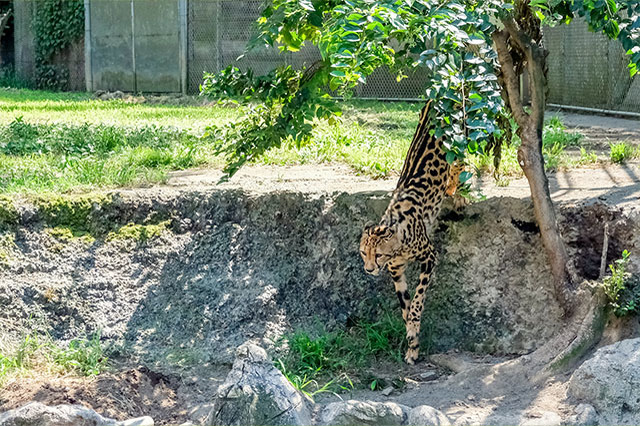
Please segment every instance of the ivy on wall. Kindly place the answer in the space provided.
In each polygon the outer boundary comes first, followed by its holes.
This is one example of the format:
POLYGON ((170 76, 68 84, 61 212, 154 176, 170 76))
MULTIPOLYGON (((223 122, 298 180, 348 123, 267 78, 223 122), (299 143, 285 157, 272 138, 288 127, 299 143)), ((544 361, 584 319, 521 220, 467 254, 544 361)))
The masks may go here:
POLYGON ((82 38, 84 34, 84 0, 42 0, 37 2, 33 26, 35 41, 36 81, 37 86, 41 88, 63 90, 68 87, 69 79, 69 72, 67 68, 54 63, 55 55, 82 38))

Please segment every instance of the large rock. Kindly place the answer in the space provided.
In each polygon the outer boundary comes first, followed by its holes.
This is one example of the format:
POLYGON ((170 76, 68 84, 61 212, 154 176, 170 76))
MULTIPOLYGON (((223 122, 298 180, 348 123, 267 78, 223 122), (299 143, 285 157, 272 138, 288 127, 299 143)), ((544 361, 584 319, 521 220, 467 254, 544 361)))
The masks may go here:
POLYGON ((133 419, 126 421, 117 421, 113 419, 103 417, 94 411, 85 407, 77 405, 60 405, 52 407, 36 402, 32 402, 24 406, 4 413, 0 413, 0 426, 154 426, 154 421, 149 417, 144 417, 133 419))
POLYGON ((640 415, 640 338, 621 341, 597 350, 593 357, 583 363, 573 374, 569 382, 568 395, 587 402, 592 405, 602 414, 618 416, 624 413, 640 415))
POLYGON ((238 348, 232 370, 227 377, 224 383, 218 390, 213 409, 205 421, 206 425, 311 425, 311 413, 303 396, 299 393, 273 364, 265 350, 252 343, 245 343, 238 348))
POLYGON ((438 410, 429 406, 423 405, 411 409, 408 416, 407 424, 411 426, 449 426, 451 423, 445 414, 438 410))
POLYGON ((390 402, 375 402, 350 400, 332 403, 327 405, 320 413, 320 421, 322 425, 341 426, 360 425, 375 426, 402 425, 407 416, 408 407, 390 402))
POLYGON ((575 409, 574 415, 568 418, 566 424, 576 426, 597 426, 599 423, 599 417, 595 409, 592 405, 586 404, 579 404, 575 409))

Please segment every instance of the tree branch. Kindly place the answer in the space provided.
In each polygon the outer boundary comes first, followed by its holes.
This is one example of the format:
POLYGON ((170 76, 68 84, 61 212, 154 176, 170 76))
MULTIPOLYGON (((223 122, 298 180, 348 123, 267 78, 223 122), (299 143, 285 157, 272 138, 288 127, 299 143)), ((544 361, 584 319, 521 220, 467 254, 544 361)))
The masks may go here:
POLYGON ((0 16, 0 40, 1 38, 5 27, 8 22, 9 18, 11 14, 11 9, 8 10, 8 11, 1 15, 0 16))
POLYGON ((504 26, 514 44, 524 53, 526 61, 526 67, 529 78, 530 89, 531 93, 531 112, 530 116, 533 123, 537 123, 542 127, 544 119, 544 112, 546 105, 545 93, 546 83, 546 79, 544 71, 544 64, 546 60, 546 51, 533 42, 531 37, 519 28, 515 20, 511 16, 501 20, 504 26))
POLYGON ((528 120, 528 117, 524 110, 520 97, 519 79, 515 72, 514 67, 513 59, 509 50, 508 43, 509 33, 505 31, 495 31, 492 36, 496 49, 501 67, 501 71, 504 84, 508 96, 508 100, 511 111, 519 126, 524 127, 528 120))

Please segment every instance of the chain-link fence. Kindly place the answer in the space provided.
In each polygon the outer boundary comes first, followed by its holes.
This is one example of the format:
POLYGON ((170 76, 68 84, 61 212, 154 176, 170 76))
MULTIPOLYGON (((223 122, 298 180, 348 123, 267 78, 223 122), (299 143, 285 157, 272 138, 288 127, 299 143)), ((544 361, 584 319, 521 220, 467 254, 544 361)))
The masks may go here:
MULTIPOLYGON (((84 42, 89 53, 85 64, 81 41, 57 56, 56 63, 68 65, 72 89, 82 90, 85 71, 89 78, 87 89, 160 92, 183 91, 193 94, 198 93, 204 72, 216 72, 232 64, 244 69, 251 68, 258 74, 264 74, 282 63, 298 67, 309 65, 320 57, 315 46, 309 46, 299 52, 281 52, 277 49, 266 49, 249 53, 241 61, 236 59, 244 53, 264 0, 86 0, 88 25, 84 42)), ((607 40, 605 36, 589 32, 584 22, 576 20, 571 25, 545 29, 545 41, 550 52, 548 59, 550 95, 549 103, 554 104, 620 111, 640 112, 640 78, 631 78, 627 69, 628 59, 619 43, 607 40)), ((355 96, 362 98, 410 100, 422 98, 426 85, 426 75, 421 69, 399 82, 388 70, 379 70, 368 78, 367 83, 356 89, 355 96)), ((31 79, 34 75, 34 37, 32 25, 38 0, 13 0, 15 26, 11 30, 15 46, 13 58, 18 76, 31 79)))
POLYGON ((622 111, 640 112, 640 78, 631 78, 628 67, 629 61, 620 43, 616 41, 612 41, 602 34, 595 34, 589 31, 585 22, 580 19, 569 24, 552 28, 545 28, 545 42, 549 52, 548 61, 549 103, 552 104, 622 111))
MULTIPOLYGON (((252 68, 256 74, 263 74, 282 64, 287 64, 297 67, 311 64, 321 57, 315 46, 308 46, 297 52, 279 52, 277 48, 250 52, 240 61, 235 60, 245 52, 247 43, 251 37, 254 24, 259 15, 264 2, 260 0, 188 0, 188 92, 197 93, 202 80, 203 72, 214 72, 233 64, 242 69, 252 68)), ((416 74, 398 83, 395 76, 383 69, 370 76, 367 84, 357 88, 355 95, 358 97, 384 99, 416 99, 423 95, 425 79, 416 74)))

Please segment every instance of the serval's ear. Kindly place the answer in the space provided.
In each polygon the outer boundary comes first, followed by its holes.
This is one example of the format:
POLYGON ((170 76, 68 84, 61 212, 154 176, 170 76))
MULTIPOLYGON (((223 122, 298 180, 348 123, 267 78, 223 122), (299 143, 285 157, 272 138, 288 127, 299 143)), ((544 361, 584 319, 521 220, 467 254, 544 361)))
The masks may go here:
POLYGON ((364 229, 363 232, 369 233, 371 229, 375 226, 375 223, 373 221, 369 221, 364 225, 364 229))

